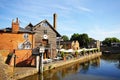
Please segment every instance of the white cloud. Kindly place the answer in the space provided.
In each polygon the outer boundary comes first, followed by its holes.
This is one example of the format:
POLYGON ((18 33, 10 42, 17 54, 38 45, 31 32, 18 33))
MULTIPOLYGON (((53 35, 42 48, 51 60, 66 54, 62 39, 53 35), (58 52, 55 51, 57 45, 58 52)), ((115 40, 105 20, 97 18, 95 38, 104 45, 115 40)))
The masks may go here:
POLYGON ((90 36, 94 38, 99 40, 103 40, 107 37, 115 37, 120 38, 120 30, 119 32, 120 28, 114 25, 113 24, 113 29, 103 28, 99 26, 96 26, 92 28, 92 29, 88 31, 88 34, 90 34, 90 36))
POLYGON ((77 8, 79 11, 90 12, 94 12, 90 9, 82 6, 78 6, 77 8))

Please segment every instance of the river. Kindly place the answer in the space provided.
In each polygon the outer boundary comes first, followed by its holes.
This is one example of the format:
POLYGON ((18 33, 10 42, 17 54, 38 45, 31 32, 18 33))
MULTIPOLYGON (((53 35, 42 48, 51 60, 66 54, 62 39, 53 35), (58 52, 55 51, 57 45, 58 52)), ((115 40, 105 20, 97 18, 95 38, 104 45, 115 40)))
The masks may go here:
POLYGON ((27 77, 23 79, 20 80, 120 80, 120 54, 103 54, 101 58, 97 58, 87 62, 83 63, 78 63, 65 66, 63 66, 63 67, 48 71, 44 72, 43 75, 36 75, 38 74, 31 76, 27 77))

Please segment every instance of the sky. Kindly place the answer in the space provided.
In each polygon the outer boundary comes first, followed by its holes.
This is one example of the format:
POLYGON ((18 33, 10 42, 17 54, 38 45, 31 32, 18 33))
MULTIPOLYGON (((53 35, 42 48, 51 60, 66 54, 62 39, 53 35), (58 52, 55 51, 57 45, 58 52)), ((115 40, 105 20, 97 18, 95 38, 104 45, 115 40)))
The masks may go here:
POLYGON ((0 28, 3 29, 1 28, 11 27, 11 23, 14 18, 14 20, 18 17, 20 22, 20 26, 24 28, 26 26, 31 22, 34 25, 45 19, 52 25, 53 23, 53 14, 56 13, 57 15, 57 31, 62 35, 66 35, 69 37, 75 33, 84 34, 82 33, 87 33, 89 37, 102 41, 103 40, 107 37, 118 37, 116 38, 120 39, 120 0, 0 0, 0 28))

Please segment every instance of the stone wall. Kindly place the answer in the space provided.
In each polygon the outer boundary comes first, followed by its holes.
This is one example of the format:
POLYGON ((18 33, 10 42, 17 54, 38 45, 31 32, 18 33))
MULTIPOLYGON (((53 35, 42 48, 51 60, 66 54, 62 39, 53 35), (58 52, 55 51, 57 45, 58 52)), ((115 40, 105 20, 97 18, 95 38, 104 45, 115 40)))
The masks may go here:
POLYGON ((43 71, 51 70, 49 69, 53 69, 63 66, 70 64, 73 64, 77 62, 81 63, 84 62, 91 60, 95 58, 97 58, 101 56, 103 54, 100 52, 96 53, 95 53, 83 56, 82 57, 69 60, 63 61, 65 62, 61 61, 55 62, 49 64, 45 64, 43 69, 45 70, 43 71))
POLYGON ((0 54, 3 58, 4 62, 5 62, 9 53, 9 50, 0 50, 0 54))
POLYGON ((11 67, 6 64, 5 63, 1 54, 0 55, 0 80, 13 80, 15 79, 12 79, 13 73, 13 67, 11 67))

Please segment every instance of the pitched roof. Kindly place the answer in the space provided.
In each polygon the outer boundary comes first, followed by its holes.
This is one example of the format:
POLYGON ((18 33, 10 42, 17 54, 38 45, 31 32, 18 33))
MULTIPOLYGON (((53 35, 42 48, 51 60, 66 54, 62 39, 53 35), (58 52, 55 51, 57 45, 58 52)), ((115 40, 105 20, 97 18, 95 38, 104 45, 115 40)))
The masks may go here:
POLYGON ((31 31, 32 31, 32 28, 35 27, 31 24, 33 23, 30 23, 24 28, 31 31))
POLYGON ((34 27, 33 27, 29 24, 31 28, 32 27, 33 29, 35 27, 40 24, 43 22, 46 22, 49 26, 57 35, 57 37, 61 37, 61 36, 53 27, 47 20, 44 20, 38 23, 39 24, 34 25, 34 27))
MULTIPOLYGON (((19 27, 19 29, 18 33, 34 33, 34 32, 27 30, 21 27, 19 27)), ((7 27, 9 28, 0 29, 0 32, 7 32, 11 33, 12 32, 12 28, 11 28, 7 27)))
POLYGON ((28 26, 33 27, 32 23, 29 23, 28 26))

